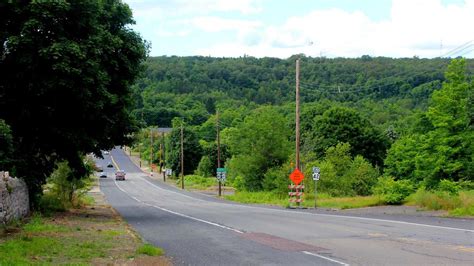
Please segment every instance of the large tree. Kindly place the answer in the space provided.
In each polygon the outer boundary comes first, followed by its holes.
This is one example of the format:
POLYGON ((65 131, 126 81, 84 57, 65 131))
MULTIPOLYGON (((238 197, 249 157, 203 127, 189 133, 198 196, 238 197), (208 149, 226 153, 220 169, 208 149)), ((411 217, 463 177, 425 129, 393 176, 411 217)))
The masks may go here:
POLYGON ((433 93, 428 111, 422 117, 425 121, 419 122, 427 125, 419 128, 420 130, 395 142, 389 152, 385 162, 387 166, 386 172, 398 178, 410 179, 418 181, 425 181, 426 187, 434 187, 441 179, 460 180, 473 180, 474 170, 473 158, 474 142, 474 136, 472 125, 472 113, 473 105, 472 98, 474 84, 466 78, 466 60, 453 60, 446 73, 446 80, 443 84, 441 89, 433 93))
POLYGON ((0 80, 0 116, 11 128, 15 150, 14 163, 15 174, 27 181, 32 195, 37 195, 46 178, 51 172, 57 160, 67 160, 73 171, 72 177, 79 177, 86 172, 80 155, 92 152, 99 155, 101 150, 128 143, 130 133, 134 131, 135 125, 128 111, 131 101, 130 86, 140 71, 140 66, 146 55, 146 45, 139 35, 128 27, 134 23, 130 8, 119 0, 99 1, 11 1, 0 6, 0 72, 3 76, 0 80))
POLYGON ((350 144, 352 148, 350 153, 354 156, 361 155, 369 160, 372 164, 381 166, 385 157, 388 142, 385 136, 367 119, 363 117, 356 110, 344 107, 332 107, 319 116, 316 116, 313 122, 313 128, 304 135, 306 149, 313 150, 321 156, 325 153, 326 149, 340 142, 345 142, 350 144))
POLYGON ((290 147, 289 136, 290 130, 287 126, 287 122, 282 114, 280 114, 276 108, 271 106, 264 106, 255 110, 240 123, 235 127, 225 129, 222 134, 224 144, 228 145, 233 156, 228 163, 229 167, 229 174, 231 178, 236 178, 240 176, 244 181, 244 185, 245 189, 252 191, 263 189, 264 177, 265 173, 273 167, 277 167, 287 160, 290 154, 290 147))

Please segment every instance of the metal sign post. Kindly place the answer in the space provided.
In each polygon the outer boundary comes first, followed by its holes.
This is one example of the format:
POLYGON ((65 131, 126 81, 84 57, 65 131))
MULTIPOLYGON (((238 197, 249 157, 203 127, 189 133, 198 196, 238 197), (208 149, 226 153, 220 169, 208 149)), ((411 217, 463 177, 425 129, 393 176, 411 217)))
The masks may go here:
POLYGON ((313 167, 313 172, 312 176, 314 181, 314 198, 315 198, 314 207, 316 210, 317 204, 317 181, 319 181, 320 177, 320 168, 318 167, 313 167))

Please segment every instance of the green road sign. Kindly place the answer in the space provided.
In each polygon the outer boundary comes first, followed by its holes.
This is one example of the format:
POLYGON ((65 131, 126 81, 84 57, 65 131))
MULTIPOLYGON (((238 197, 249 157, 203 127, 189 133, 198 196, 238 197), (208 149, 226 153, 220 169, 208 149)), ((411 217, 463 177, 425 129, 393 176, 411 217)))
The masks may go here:
POLYGON ((225 172, 223 173, 227 172, 227 169, 225 168, 217 168, 216 172, 218 173, 223 172, 225 172))

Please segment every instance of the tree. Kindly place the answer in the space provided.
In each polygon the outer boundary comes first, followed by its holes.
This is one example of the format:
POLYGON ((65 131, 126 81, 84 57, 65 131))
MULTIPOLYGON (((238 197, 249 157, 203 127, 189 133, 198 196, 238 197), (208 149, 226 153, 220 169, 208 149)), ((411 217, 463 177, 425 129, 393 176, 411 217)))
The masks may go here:
POLYGON ((240 175, 244 180, 245 189, 253 191, 263 189, 264 174, 273 167, 280 166, 288 157, 290 153, 290 144, 288 140, 290 130, 286 126, 286 121, 284 117, 278 113, 276 108, 269 106, 265 106, 257 109, 244 119, 245 120, 236 127, 232 128, 228 128, 222 132, 223 143, 228 145, 233 156, 229 162, 229 174, 235 178, 240 175))
MULTIPOLYGON (((202 156, 202 149, 199 144, 199 140, 195 132, 188 126, 183 126, 183 140, 184 162, 184 175, 191 174, 196 170, 202 156)), ((169 137, 169 151, 167 157, 167 165, 171 167, 176 174, 179 174, 181 171, 181 131, 180 127, 178 123, 174 123, 173 129, 169 137)))
POLYGON ((435 187, 441 179, 447 179, 455 181, 462 180, 472 180, 474 173, 474 166, 472 161, 474 146, 474 136, 470 114, 471 106, 470 95, 474 89, 473 84, 468 82, 465 76, 466 64, 464 60, 453 60, 446 73, 446 79, 441 88, 433 93, 428 111, 421 117, 424 121, 417 123, 424 125, 417 128, 422 130, 413 135, 405 137, 395 142, 389 151, 385 163, 387 167, 386 172, 398 178, 404 178, 416 181, 424 181, 428 188, 435 187))
POLYGON ((0 170, 8 170, 11 166, 12 162, 13 148, 12 137, 10 128, 4 121, 0 119, 0 170))
POLYGON ((84 176, 87 172, 81 159, 83 154, 92 152, 100 156, 100 150, 129 143, 131 134, 136 128, 129 112, 132 98, 130 88, 141 69, 141 63, 146 55, 146 45, 138 34, 128 27, 134 23, 130 7, 117 0, 105 1, 11 1, 0 8, 0 72, 2 76, 0 83, 0 117, 10 125, 15 149, 14 162, 15 175, 24 178, 33 197, 41 192, 41 186, 54 168, 56 162, 65 160, 72 169, 72 177, 77 178, 84 176))
POLYGON ((314 127, 306 136, 306 145, 312 148, 318 155, 323 156, 327 148, 334 146, 339 142, 344 142, 349 143, 352 148, 351 152, 352 156, 361 155, 375 165, 382 165, 385 155, 388 141, 384 135, 372 125, 370 121, 362 117, 356 110, 344 107, 332 107, 321 115, 316 117, 313 123, 314 127))

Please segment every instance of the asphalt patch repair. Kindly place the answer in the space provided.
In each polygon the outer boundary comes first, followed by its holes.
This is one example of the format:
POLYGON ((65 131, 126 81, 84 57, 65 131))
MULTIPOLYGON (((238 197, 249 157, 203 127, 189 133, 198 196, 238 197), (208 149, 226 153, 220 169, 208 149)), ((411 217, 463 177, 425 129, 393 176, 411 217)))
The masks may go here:
POLYGON ((301 252, 299 251, 316 252, 322 252, 327 250, 327 249, 307 244, 271 235, 263 233, 246 233, 242 234, 243 239, 244 238, 273 248, 279 250, 284 251, 301 252))

